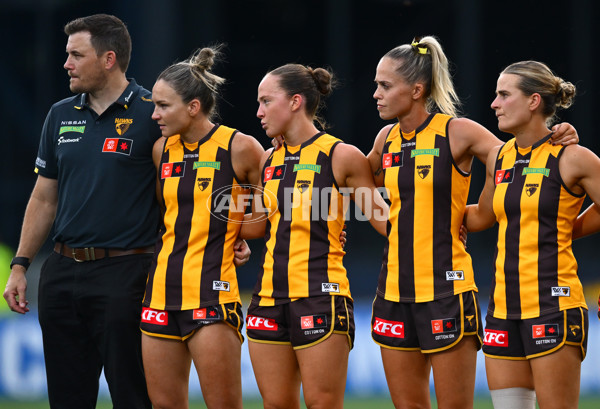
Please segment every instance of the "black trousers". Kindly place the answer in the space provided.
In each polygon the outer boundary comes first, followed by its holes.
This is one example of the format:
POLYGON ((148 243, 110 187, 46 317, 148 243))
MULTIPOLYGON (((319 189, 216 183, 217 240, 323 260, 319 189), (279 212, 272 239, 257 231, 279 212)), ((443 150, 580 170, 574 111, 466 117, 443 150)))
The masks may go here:
POLYGON ((150 254, 134 255, 106 258, 97 261, 79 262, 53 252, 46 261, 41 270, 39 290, 39 320, 42 331, 50 408, 55 409, 92 409, 96 406, 99 384, 99 377, 103 368, 112 400, 114 409, 151 408, 145 381, 141 353, 141 333, 139 328, 143 295, 148 272, 152 258, 150 254))

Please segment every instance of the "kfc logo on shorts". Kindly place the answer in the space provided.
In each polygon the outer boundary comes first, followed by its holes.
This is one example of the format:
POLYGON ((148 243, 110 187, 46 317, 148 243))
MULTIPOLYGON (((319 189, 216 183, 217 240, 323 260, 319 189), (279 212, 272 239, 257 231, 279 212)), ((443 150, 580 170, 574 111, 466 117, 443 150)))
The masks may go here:
POLYGON ((497 170, 496 169, 495 178, 495 184, 497 185, 503 183, 512 183, 514 176, 514 168, 509 169, 497 170))
POLYGON ((384 336, 389 337, 400 338, 404 338, 404 322, 390 321, 375 317, 372 329, 374 333, 384 336))
POLYGON ((143 307, 142 311, 141 320, 142 322, 157 325, 161 325, 165 326, 168 325, 168 315, 166 311, 161 310, 157 310, 149 308, 143 307))
POLYGON ((196 320, 211 320, 220 319, 220 316, 218 308, 214 306, 198 309, 193 309, 193 319, 196 320))
POLYGON ((485 329, 484 343, 485 345, 499 347, 508 347, 508 331, 501 331, 485 329))
POLYGON ((327 293, 338 293, 340 292, 338 283, 322 283, 322 292, 327 293))
POLYGON ((432 334, 441 333, 455 332, 457 331, 455 318, 449 318, 447 319, 440 319, 431 321, 432 329, 432 334))
POLYGON ((539 325, 532 325, 532 336, 535 340, 535 338, 558 337, 559 335, 559 329, 558 324, 541 324, 539 325))
POLYGON ((246 321, 247 325, 247 329, 261 330, 272 331, 276 331, 278 328, 278 324, 274 320, 267 318, 250 315, 248 315, 246 321))
POLYGON ((323 328, 327 327, 327 321, 325 315, 313 315, 311 316, 302 316, 300 320, 302 330, 303 329, 323 328))
POLYGON ((551 293, 553 297, 570 297, 570 287, 551 287, 551 293))

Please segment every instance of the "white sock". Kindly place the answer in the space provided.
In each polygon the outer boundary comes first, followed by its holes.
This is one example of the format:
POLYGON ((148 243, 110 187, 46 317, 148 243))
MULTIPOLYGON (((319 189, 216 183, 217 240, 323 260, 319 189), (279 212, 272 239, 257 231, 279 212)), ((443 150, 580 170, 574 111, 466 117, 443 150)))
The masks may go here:
POLYGON ((536 395, 534 390, 525 388, 519 388, 509 388, 494 390, 490 390, 494 409, 536 409, 536 395))

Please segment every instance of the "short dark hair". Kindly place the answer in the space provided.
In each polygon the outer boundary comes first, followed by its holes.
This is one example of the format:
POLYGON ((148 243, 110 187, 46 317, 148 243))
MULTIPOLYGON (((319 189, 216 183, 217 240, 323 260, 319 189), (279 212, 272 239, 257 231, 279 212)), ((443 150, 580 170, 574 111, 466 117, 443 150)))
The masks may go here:
POLYGON ((115 51, 117 61, 122 72, 126 72, 129 64, 132 48, 130 35, 125 24, 118 18, 114 16, 105 14, 96 14, 94 15, 78 18, 66 24, 64 28, 65 34, 70 35, 81 32, 89 32, 91 35, 91 43, 98 55, 107 51, 115 51))

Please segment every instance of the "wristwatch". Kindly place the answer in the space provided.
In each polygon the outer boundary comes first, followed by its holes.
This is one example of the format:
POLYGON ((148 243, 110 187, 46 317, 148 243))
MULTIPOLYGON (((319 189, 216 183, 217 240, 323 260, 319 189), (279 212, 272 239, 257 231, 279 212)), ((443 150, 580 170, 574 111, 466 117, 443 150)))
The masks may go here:
POLYGON ((13 265, 18 265, 22 266, 27 270, 30 265, 30 261, 29 258, 25 257, 13 257, 12 261, 11 259, 10 267, 12 270, 13 265))

